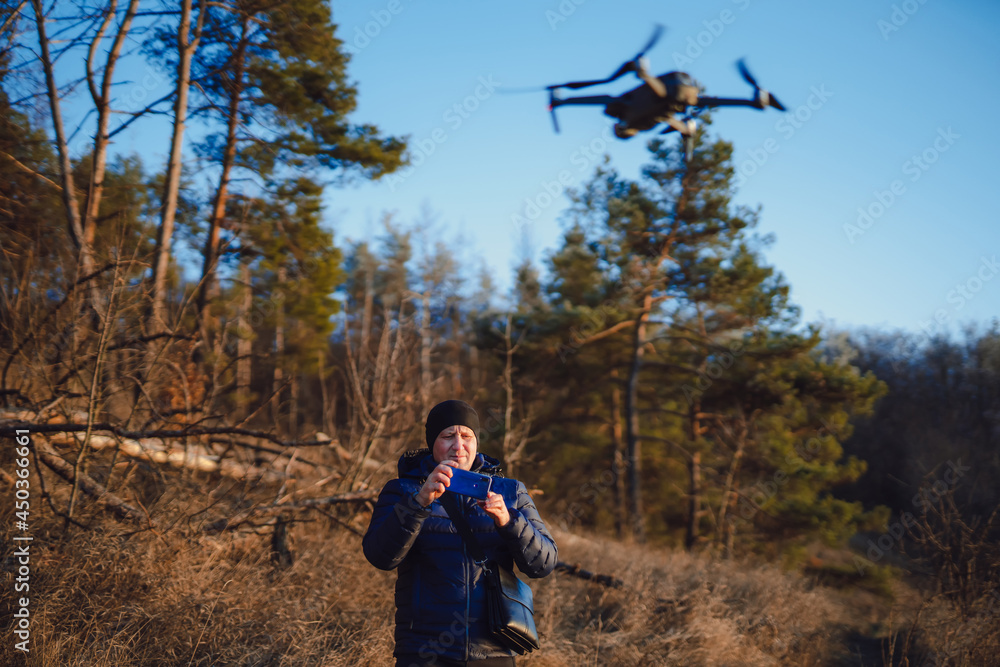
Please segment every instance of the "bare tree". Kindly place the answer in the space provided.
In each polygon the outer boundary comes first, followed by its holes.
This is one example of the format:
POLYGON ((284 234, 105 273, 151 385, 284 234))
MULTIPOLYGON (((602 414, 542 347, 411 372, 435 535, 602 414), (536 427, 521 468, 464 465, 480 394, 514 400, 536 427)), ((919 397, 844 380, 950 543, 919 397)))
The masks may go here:
MULTIPOLYGON (((188 101, 191 83, 190 75, 192 61, 200 41, 207 10, 207 0, 198 0, 198 11, 192 29, 192 0, 182 0, 177 35, 177 48, 178 56, 174 105, 172 138, 161 206, 161 217, 158 229, 153 265, 152 298, 150 325, 150 334, 155 335, 169 330, 166 309, 167 277, 171 254, 171 246, 177 210, 183 158, 183 146, 188 110, 188 101)), ((155 358, 159 346, 153 345, 151 360, 155 358)))

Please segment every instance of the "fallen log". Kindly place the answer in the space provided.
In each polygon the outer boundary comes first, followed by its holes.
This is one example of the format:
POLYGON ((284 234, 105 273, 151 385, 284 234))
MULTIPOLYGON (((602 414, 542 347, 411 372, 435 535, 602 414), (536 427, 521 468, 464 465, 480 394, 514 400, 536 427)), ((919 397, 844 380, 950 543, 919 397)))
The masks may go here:
MULTIPOLYGON (((173 430, 129 431, 107 424, 94 424, 89 439, 89 446, 95 450, 115 448, 132 458, 205 472, 212 472, 236 479, 251 479, 268 483, 279 483, 289 480, 289 471, 282 471, 241 463, 232 459, 221 460, 200 446, 178 446, 170 444, 168 440, 198 435, 193 429, 173 430), (114 435, 103 435, 92 431, 109 432, 114 435)), ((43 437, 53 444, 81 444, 76 434, 87 431, 87 424, 66 422, 57 414, 45 422, 26 421, 25 417, 38 417, 36 413, 23 410, 1 410, 0 415, 0 436, 14 436, 19 429, 43 437)), ((259 432, 234 429, 194 427, 199 430, 222 434, 256 434, 259 432)), ((288 457, 296 456, 292 449, 287 452, 268 452, 288 457)))
MULTIPOLYGON (((128 441, 131 451, 123 450, 131 456, 133 452, 165 449, 152 443, 157 440, 162 442, 204 435, 232 435, 254 437, 285 447, 288 451, 281 452, 237 442, 233 444, 253 449, 258 449, 281 456, 291 456, 294 448, 323 446, 331 449, 343 463, 351 463, 355 457, 337 441, 322 433, 317 433, 315 439, 303 441, 286 441, 266 432, 234 427, 209 427, 193 425, 178 429, 160 429, 145 431, 130 431, 109 423, 97 423, 90 426, 92 446, 99 447, 128 441), (93 432, 107 432, 117 437, 106 440, 94 440, 110 436, 98 436, 93 432)), ((28 430, 33 434, 65 439, 67 434, 88 431, 87 423, 65 422, 61 416, 55 415, 44 422, 31 421, 38 418, 38 413, 25 410, 9 410, 0 410, 0 437, 13 437, 17 430, 28 430)), ((156 454, 150 460, 158 462, 169 462, 206 471, 221 470, 207 453, 195 461, 188 461, 180 453, 169 453, 165 456, 156 454)), ((255 475, 259 473, 226 468, 227 464, 223 461, 223 474, 240 478, 245 474, 255 475)), ((376 470, 384 466, 384 461, 365 460, 363 466, 364 470, 376 470)), ((307 466, 322 467, 310 461, 304 461, 307 466)), ((87 415, 75 414, 75 419, 85 419, 87 415)), ((274 473, 280 478, 284 474, 274 473)))
POLYGON ((85 423, 40 423, 25 421, 18 416, 31 413, 17 412, 0 413, 0 419, 8 423, 0 426, 0 437, 13 436, 18 429, 27 429, 34 433, 43 434, 65 432, 86 432, 88 428, 92 431, 109 432, 122 438, 137 439, 153 438, 166 439, 178 439, 203 435, 217 435, 230 434, 259 438, 287 448, 298 447, 313 447, 320 446, 337 448, 338 442, 328 439, 317 439, 305 441, 283 440, 268 432, 228 426, 212 427, 193 425, 175 429, 158 429, 147 431, 135 431, 127 430, 113 424, 102 422, 89 425, 85 423))
MULTIPOLYGON (((183 448, 176 446, 171 446, 159 438, 149 438, 135 439, 91 434, 88 445, 95 450, 115 448, 132 458, 205 472, 212 472, 236 479, 248 478, 270 483, 284 481, 289 476, 283 472, 240 463, 232 459, 219 460, 217 456, 208 454, 202 447, 183 448)), ((73 432, 57 432, 43 437, 53 444, 80 444, 73 432)))

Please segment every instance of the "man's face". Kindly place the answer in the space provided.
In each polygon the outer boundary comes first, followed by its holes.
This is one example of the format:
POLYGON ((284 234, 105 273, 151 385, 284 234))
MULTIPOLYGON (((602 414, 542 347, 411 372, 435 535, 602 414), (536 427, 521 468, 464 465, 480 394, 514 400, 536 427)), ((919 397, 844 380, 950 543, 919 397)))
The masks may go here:
POLYGON ((472 429, 466 426, 457 425, 448 427, 441 431, 434 442, 432 450, 433 457, 438 463, 448 460, 453 461, 457 467, 466 470, 470 470, 477 453, 477 439, 472 429))

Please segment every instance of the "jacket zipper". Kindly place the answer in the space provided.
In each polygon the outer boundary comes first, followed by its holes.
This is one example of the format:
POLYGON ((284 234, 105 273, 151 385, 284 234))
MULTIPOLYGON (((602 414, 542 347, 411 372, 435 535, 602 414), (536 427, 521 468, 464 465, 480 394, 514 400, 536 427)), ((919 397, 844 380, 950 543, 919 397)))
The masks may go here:
MULTIPOLYGON (((466 571, 466 600, 465 623, 465 659, 467 662, 470 658, 470 625, 471 603, 472 581, 472 570, 469 561, 469 557, 464 538, 463 541, 463 560, 466 571)), ((464 501, 460 506, 463 516, 466 516, 464 501)))

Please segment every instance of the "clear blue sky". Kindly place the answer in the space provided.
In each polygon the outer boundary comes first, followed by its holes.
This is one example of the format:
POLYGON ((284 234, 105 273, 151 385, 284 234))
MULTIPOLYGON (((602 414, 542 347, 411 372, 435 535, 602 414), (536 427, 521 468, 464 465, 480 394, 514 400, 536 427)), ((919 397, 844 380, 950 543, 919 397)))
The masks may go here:
MULTIPOLYGON (((803 321, 832 320, 837 326, 869 326, 916 331, 938 317, 937 331, 966 322, 987 322, 1000 313, 1000 218, 993 188, 997 172, 1000 53, 1000 4, 986 0, 847 0, 836 4, 724 0, 689 2, 581 0, 500 3, 398 0, 355 0, 333 4, 341 36, 355 51, 349 72, 361 91, 356 118, 435 150, 400 178, 328 193, 328 214, 339 240, 377 237, 381 214, 391 210, 404 224, 416 220, 425 205, 438 212, 445 241, 464 236, 466 266, 485 262, 505 291, 528 236, 531 255, 539 265, 559 245, 564 197, 546 206, 545 186, 567 171, 575 185, 589 178, 597 161, 584 148, 608 154, 621 173, 637 178, 649 134, 625 142, 609 139, 610 120, 597 108, 561 108, 562 134, 553 133, 543 92, 507 96, 491 91, 606 76, 640 48, 657 22, 668 32, 648 55, 654 74, 683 68, 715 95, 747 96, 751 90, 739 77, 733 63, 743 56, 760 83, 780 97, 790 111, 719 110, 712 132, 733 143, 741 183, 736 202, 763 208, 759 231, 777 238, 765 256, 792 285, 792 300, 803 308, 803 321), (537 218, 522 230, 511 219, 525 212, 527 199, 543 204, 537 218), (859 207, 872 217, 859 222, 859 207)), ((626 77, 596 92, 620 93, 638 84, 626 77)))

